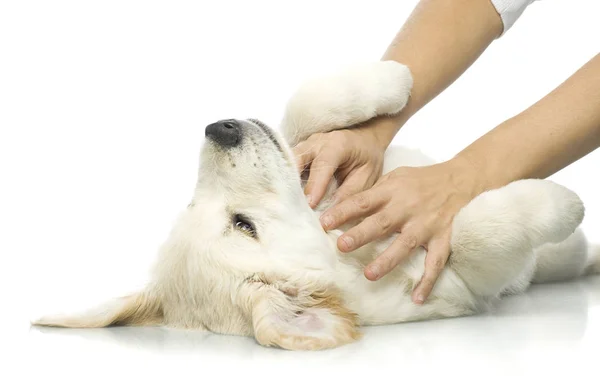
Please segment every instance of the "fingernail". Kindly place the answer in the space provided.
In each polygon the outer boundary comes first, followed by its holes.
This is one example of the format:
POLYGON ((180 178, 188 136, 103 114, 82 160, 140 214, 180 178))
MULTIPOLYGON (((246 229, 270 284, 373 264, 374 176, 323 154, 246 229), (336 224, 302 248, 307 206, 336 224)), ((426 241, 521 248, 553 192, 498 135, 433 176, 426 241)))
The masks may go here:
POLYGON ((354 244, 354 240, 350 237, 343 236, 342 239, 343 242, 346 246, 346 250, 351 250, 354 244))
POLYGON ((312 197, 311 195, 307 195, 306 198, 307 201, 309 205, 312 205, 312 197))
POLYGON ((328 227, 332 224, 332 218, 329 216, 325 216, 321 218, 321 222, 323 226, 327 228, 328 227))
POLYGON ((370 273, 372 274, 375 279, 379 278, 380 274, 380 270, 379 266, 375 265, 369 268, 370 273))
POLYGON ((422 295, 418 295, 416 299, 416 303, 419 304, 423 304, 424 300, 424 296, 422 295))

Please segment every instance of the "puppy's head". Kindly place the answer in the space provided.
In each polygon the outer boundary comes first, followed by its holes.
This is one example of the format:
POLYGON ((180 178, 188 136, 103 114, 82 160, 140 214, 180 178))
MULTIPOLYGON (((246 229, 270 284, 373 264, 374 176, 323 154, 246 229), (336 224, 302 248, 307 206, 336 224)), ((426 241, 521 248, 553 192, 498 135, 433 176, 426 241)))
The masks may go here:
POLYGON ((288 265, 289 258, 297 258, 322 269, 326 267, 327 261, 333 262, 334 255, 323 231, 320 227, 316 216, 306 202, 291 151, 278 134, 257 120, 241 120, 229 119, 210 124, 205 129, 206 141, 201 153, 198 179, 191 207, 200 207, 204 213, 202 220, 210 219, 212 233, 203 235, 205 239, 214 239, 221 249, 243 249, 239 258, 249 257, 248 263, 259 259, 262 266, 284 259, 288 265), (306 249, 301 250, 297 240, 301 240, 305 247, 321 248, 318 254, 306 260, 306 249))
POLYGON ((321 227, 317 217, 306 202, 291 151, 278 134, 257 120, 239 120, 229 119, 210 124, 206 128, 206 141, 201 152, 199 173, 195 192, 187 213, 189 217, 186 223, 193 223, 192 228, 186 229, 188 236, 201 242, 194 245, 198 249, 202 249, 210 259, 248 276, 256 273, 269 274, 293 274, 300 270, 320 280, 331 274, 336 262, 335 246, 321 227))
POLYGON ((322 229, 317 217, 306 202, 292 151, 280 135, 259 121, 228 119, 208 125, 205 131, 206 141, 201 152, 198 178, 192 201, 176 223, 167 241, 162 247, 152 282, 144 292, 124 299, 102 311, 78 316, 44 318, 36 323, 42 325, 88 327, 115 325, 144 325, 157 323, 172 326, 207 329, 219 333, 252 335, 263 345, 294 349, 318 349, 338 346, 359 339, 357 316, 345 308, 341 294, 332 282, 337 260, 335 242, 322 229))

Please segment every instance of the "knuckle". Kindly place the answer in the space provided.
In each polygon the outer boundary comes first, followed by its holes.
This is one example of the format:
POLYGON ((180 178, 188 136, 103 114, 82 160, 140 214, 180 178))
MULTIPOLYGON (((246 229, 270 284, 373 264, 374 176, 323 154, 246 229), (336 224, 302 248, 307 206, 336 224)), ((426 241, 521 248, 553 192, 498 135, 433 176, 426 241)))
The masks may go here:
POLYGON ((296 163, 304 165, 306 165, 310 163, 313 157, 309 151, 303 149, 295 148, 297 149, 293 149, 293 151, 296 163))
POLYGON ((384 231, 388 231, 392 226, 392 221, 389 215, 388 215, 384 213, 380 213, 374 217, 374 222, 380 229, 384 231))
POLYGON ((330 211, 327 216, 329 217, 332 223, 333 224, 337 224, 341 223, 345 221, 348 215, 346 210, 343 207, 339 206, 330 210, 330 211))
POLYGON ((308 143, 319 143, 323 138, 323 134, 321 133, 313 133, 307 138, 305 142, 308 143))
POLYGON ((322 155, 315 159, 311 164, 311 171, 314 171, 314 178, 323 178, 323 175, 329 175, 330 168, 335 168, 334 164, 329 160, 327 156, 322 155))
POLYGON ((337 192, 333 195, 340 200, 345 199, 355 194, 357 194, 361 192, 361 186, 352 182, 348 181, 344 181, 341 186, 337 189, 337 192))
POLYGON ((434 223, 442 224, 446 225, 452 222, 453 219, 455 214, 450 209, 446 208, 442 208, 438 210, 433 214, 433 218, 430 219, 434 223))
POLYGON ((443 220, 445 218, 446 214, 444 209, 442 208, 443 209, 439 209, 432 213, 429 219, 433 222, 439 222, 443 220))
POLYGON ((339 142, 345 141, 345 138, 343 132, 337 131, 330 131, 332 132, 323 133, 319 136, 321 136, 321 141, 325 144, 332 146, 336 146, 343 145, 343 144, 339 142))
POLYGON ((304 150, 307 145, 307 141, 302 141, 298 143, 293 147, 294 152, 295 151, 300 151, 304 150))
POLYGON ((327 164, 326 157, 326 156, 321 153, 315 157, 312 163, 313 166, 322 167, 322 166, 327 164))
POLYGON ((434 273, 430 273, 425 276, 423 283, 424 290, 428 292, 431 292, 437 281, 438 274, 434 273))
POLYGON ((424 295, 429 295, 433 289, 435 282, 432 278, 431 276, 425 276, 422 282, 421 283, 421 294, 424 295))
POLYGON ((409 200, 408 205, 410 209, 414 210, 418 210, 422 208, 424 204, 424 201, 420 195, 421 194, 417 194, 409 200))
POLYGON ((321 139, 330 140, 335 140, 340 138, 341 134, 344 134, 343 129, 335 129, 335 126, 333 130, 320 132, 319 135, 321 139))
POLYGON ((416 236, 412 234, 408 234, 404 235, 401 235, 399 238, 403 245, 407 247, 408 248, 412 249, 416 248, 418 244, 418 240, 416 236))
POLYGON ((356 246, 362 246, 365 238, 365 232, 361 229, 357 227, 352 231, 351 236, 354 240, 355 247, 356 246))
POLYGON ((366 195, 362 194, 358 194, 353 197, 352 202, 355 206, 362 210, 368 210, 370 207, 370 201, 366 195))
POLYGON ((389 271, 395 267, 395 259, 391 255, 387 253, 383 253, 379 258, 380 260, 380 264, 383 268, 385 272, 389 271))
POLYGON ((351 141, 348 132, 341 132, 337 131, 339 132, 333 132, 332 131, 331 136, 335 141, 339 142, 342 142, 342 145, 346 144, 351 141))
POLYGON ((439 257, 434 257, 431 263, 431 265, 434 271, 438 272, 444 268, 445 262, 444 258, 437 256, 439 257))

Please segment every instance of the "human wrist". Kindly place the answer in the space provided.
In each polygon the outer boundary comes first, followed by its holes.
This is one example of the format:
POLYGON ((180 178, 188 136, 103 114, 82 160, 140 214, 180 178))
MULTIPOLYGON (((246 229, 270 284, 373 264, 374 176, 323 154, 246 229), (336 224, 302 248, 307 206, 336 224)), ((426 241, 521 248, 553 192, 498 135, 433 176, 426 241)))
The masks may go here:
POLYGON ((390 116, 382 116, 371 119, 362 125, 363 128, 372 135, 377 146, 383 151, 387 149, 401 128, 406 122, 408 118, 403 112, 390 116))
POLYGON ((480 160, 473 159, 470 155, 464 153, 458 155, 444 163, 448 169, 453 183, 459 190, 468 195, 471 199, 492 188, 493 184, 486 176, 483 172, 484 167, 480 160))

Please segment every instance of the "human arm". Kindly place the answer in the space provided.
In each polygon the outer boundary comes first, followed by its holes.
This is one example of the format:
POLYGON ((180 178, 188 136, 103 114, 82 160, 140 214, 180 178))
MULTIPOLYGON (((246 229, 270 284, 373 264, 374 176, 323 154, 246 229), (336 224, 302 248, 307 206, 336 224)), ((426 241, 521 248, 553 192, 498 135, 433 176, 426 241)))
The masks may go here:
POLYGON ((504 122, 474 142, 449 161, 431 166, 415 168, 399 168, 384 176, 370 189, 347 198, 323 214, 322 222, 325 229, 335 228, 352 219, 366 217, 360 224, 350 229, 339 238, 338 245, 341 251, 349 252, 379 237, 396 232, 400 233, 391 246, 365 269, 367 279, 377 280, 389 272, 420 244, 428 249, 424 276, 413 292, 413 301, 423 303, 430 293, 449 256, 452 219, 469 201, 482 192, 503 186, 515 180, 529 178, 545 178, 574 162, 600 146, 600 54, 598 54, 553 91, 523 112, 504 122))
POLYGON ((309 176, 304 193, 311 198, 310 203, 314 208, 323 197, 328 183, 336 172, 342 183, 336 193, 336 198, 341 199, 371 187, 380 175, 385 150, 402 126, 418 111, 459 77, 503 31, 502 20, 490 0, 421 0, 415 8, 384 54, 381 60, 394 60, 406 65, 411 71, 413 83, 410 99, 405 108, 396 116, 372 119, 355 132, 343 130, 316 135, 296 146, 295 151, 301 168, 310 165, 309 176), (351 149, 350 145, 360 145, 351 149), (349 142, 349 138, 357 142, 349 142))

